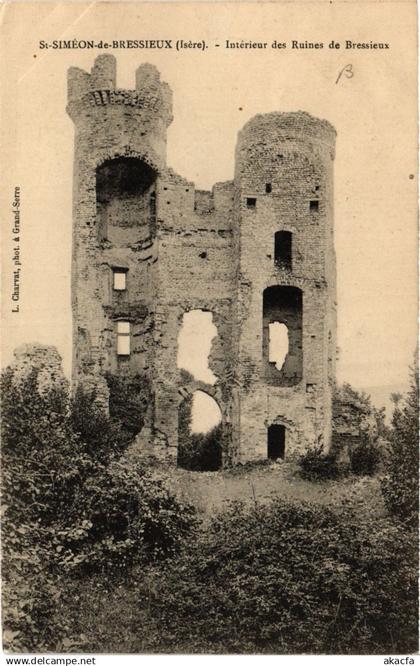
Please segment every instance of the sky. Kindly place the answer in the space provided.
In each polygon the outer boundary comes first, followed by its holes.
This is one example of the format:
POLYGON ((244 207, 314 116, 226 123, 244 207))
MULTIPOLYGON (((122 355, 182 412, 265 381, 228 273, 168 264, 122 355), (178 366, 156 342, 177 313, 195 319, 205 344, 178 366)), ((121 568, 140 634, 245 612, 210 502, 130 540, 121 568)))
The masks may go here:
POLYGON ((70 287, 72 208, 73 125, 66 113, 66 70, 73 65, 89 70, 101 49, 39 49, 39 41, 79 39, 111 40, 138 39, 206 40, 207 50, 116 50, 119 88, 134 88, 135 70, 143 61, 155 64, 174 92, 174 120, 168 131, 168 165, 203 189, 233 177, 235 138, 246 121, 257 113, 302 110, 330 121, 338 131, 335 165, 335 243, 337 259, 338 337, 338 381, 348 381, 358 388, 405 384, 417 339, 417 190, 416 13, 415 2, 313 2, 289 3, 129 3, 125 4, 77 3, 13 4, 3 7, 2 100, 2 152, 5 156, 1 187, 3 255, 2 270, 3 320, 2 365, 10 363, 15 346, 32 341, 55 345, 63 357, 66 374, 71 370, 71 324, 70 287), (15 185, 21 190, 20 276, 19 313, 13 313, 13 233, 12 204, 15 185), (286 42, 287 49, 225 49, 226 41, 286 42), (344 49, 345 41, 389 43, 390 49, 344 49), (290 49, 291 40, 324 43, 323 49, 290 49), (340 49, 327 48, 332 39, 342 44, 340 49))

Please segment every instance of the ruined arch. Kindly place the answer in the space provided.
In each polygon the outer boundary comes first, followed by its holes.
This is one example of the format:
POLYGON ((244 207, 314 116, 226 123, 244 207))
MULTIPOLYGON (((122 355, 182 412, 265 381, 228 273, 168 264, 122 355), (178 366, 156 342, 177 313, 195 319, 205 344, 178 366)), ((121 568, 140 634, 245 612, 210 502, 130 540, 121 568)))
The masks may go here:
POLYGON ((177 462, 178 466, 193 471, 214 471, 221 468, 223 456, 222 434, 223 416, 220 406, 216 400, 205 391, 198 389, 192 392, 185 392, 178 411, 178 439, 177 462), (201 422, 195 422, 194 409, 194 401, 198 398, 204 399, 204 411, 201 415, 201 422), (215 410, 214 414, 209 414, 208 409, 211 404, 215 410))
POLYGON ((104 160, 96 167, 95 177, 96 212, 98 241, 106 240, 116 247, 126 247, 133 243, 146 239, 152 234, 154 225, 157 171, 146 161, 137 157, 129 156, 120 156, 104 160))

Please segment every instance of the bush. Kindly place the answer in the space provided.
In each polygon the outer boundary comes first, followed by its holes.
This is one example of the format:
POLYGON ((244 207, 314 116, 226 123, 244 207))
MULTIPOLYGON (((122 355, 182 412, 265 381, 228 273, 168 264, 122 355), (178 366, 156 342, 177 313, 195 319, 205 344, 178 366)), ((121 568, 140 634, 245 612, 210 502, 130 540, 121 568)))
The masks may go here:
POLYGON ((109 403, 110 417, 118 422, 123 434, 128 442, 132 441, 141 430, 144 424, 144 418, 151 401, 151 391, 150 382, 146 376, 140 374, 125 376, 114 375, 108 372, 106 378, 109 390, 109 403))
POLYGON ((369 440, 361 442, 351 449, 350 454, 350 467, 352 472, 357 475, 366 475, 371 476, 375 474, 378 469, 381 459, 381 455, 379 450, 375 444, 369 440))
POLYGON ((61 597, 60 586, 60 578, 56 573, 52 573, 48 564, 50 560, 50 539, 45 539, 45 533, 50 532, 34 524, 22 523, 18 525, 5 518, 2 524, 2 594, 3 616, 3 645, 6 650, 17 651, 47 650, 59 642, 64 630, 54 619, 54 610, 61 597))
MULTIPOLYGON (((275 500, 270 504, 247 508, 237 503, 215 518, 207 531, 170 563, 154 589, 151 607, 153 626, 159 627, 159 639, 155 651, 251 653, 409 653, 417 649, 417 566, 416 539, 407 539, 402 529, 383 520, 357 517, 345 509, 335 513, 321 506, 297 505, 275 500)), ((132 628, 146 635, 146 626, 132 628)))
POLYGON ((190 434, 188 438, 179 442, 178 455, 178 465, 183 468, 193 471, 215 471, 221 468, 222 462, 222 427, 220 424, 207 433, 203 434, 190 434))
POLYGON ((79 576, 91 570, 101 571, 123 569, 136 562, 152 562, 171 555, 179 549, 183 540, 195 524, 193 508, 180 503, 167 489, 162 479, 153 478, 139 466, 121 462, 118 458, 126 440, 118 425, 95 407, 95 401, 79 391, 72 402, 64 386, 52 386, 39 393, 38 378, 39 368, 33 368, 25 379, 16 382, 11 368, 3 374, 1 385, 2 401, 3 537, 4 606, 6 635, 5 646, 31 651, 42 647, 50 634, 58 639, 61 632, 48 624, 64 576, 79 576))
POLYGON ((385 504, 390 513, 396 517, 409 527, 416 527, 418 523, 419 481, 418 475, 419 461, 418 440, 419 406, 418 366, 411 370, 411 386, 409 392, 404 401, 402 409, 396 408, 393 414, 390 447, 387 469, 387 473, 381 481, 381 488, 385 504))
POLYGON ((336 457, 332 454, 325 454, 322 445, 317 445, 307 450, 299 459, 298 463, 300 467, 300 473, 303 478, 312 481, 332 480, 340 478, 348 473, 348 465, 336 462, 336 457))

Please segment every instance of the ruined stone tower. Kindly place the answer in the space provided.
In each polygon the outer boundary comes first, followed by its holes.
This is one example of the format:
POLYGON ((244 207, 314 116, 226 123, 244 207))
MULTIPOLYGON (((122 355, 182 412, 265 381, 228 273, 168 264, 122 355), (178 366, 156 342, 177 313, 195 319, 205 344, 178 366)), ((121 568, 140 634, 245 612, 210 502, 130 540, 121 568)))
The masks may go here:
POLYGON ((329 444, 331 427, 331 396, 335 373, 336 325, 335 302, 335 258, 333 240, 333 168, 335 131, 329 123, 301 112, 257 115, 245 125, 238 137, 234 180, 216 184, 211 192, 201 191, 166 166, 166 130, 172 119, 171 91, 154 66, 142 65, 136 72, 136 90, 117 90, 115 58, 106 54, 97 58, 90 74, 75 68, 69 69, 67 110, 75 125, 72 297, 73 321, 73 381, 96 389, 98 397, 106 403, 109 393, 107 376, 146 377, 150 387, 146 421, 137 441, 159 454, 176 460, 179 408, 186 396, 200 390, 212 397, 220 407, 226 440, 225 459, 236 461, 292 456, 320 439, 329 444), (178 340, 183 320, 190 311, 205 311, 217 331, 208 360, 214 382, 179 371, 177 363, 178 340), (273 340, 281 334, 289 349, 282 362, 275 358, 273 340))

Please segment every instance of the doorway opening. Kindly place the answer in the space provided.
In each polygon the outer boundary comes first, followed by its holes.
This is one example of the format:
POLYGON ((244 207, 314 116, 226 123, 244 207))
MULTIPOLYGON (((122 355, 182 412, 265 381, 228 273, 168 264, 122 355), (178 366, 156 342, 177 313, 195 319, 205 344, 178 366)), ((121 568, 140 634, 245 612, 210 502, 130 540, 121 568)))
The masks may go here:
POLYGON ((269 426, 267 433, 267 457, 272 460, 284 459, 285 454, 286 432, 286 428, 282 425, 273 424, 269 426))

